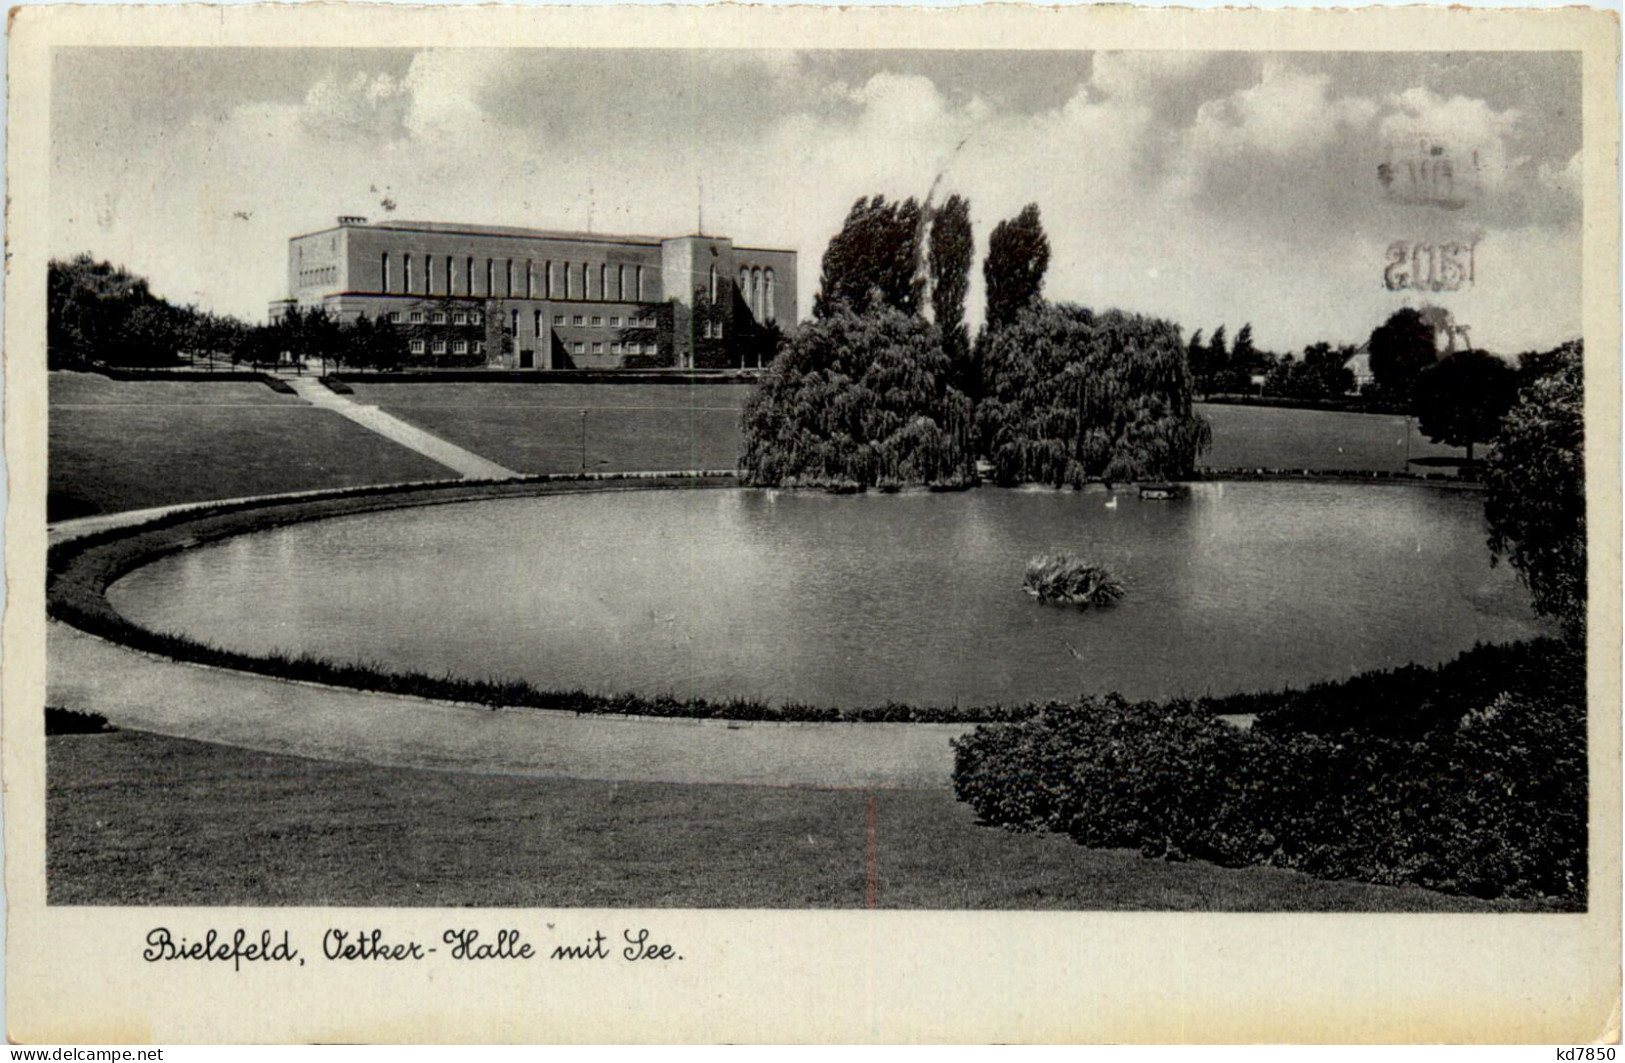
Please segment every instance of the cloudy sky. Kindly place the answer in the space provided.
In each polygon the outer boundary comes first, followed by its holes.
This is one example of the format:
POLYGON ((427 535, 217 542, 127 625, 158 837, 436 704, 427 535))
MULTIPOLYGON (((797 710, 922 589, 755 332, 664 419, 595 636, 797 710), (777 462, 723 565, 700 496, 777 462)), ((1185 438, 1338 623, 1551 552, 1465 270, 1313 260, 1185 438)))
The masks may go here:
MULTIPOLYGON (((1036 200, 1054 249, 1046 290, 1051 298, 1160 314, 1191 330, 1252 322, 1259 345, 1284 351, 1318 340, 1359 342, 1390 310, 1425 297, 1383 288, 1387 248, 1397 240, 1477 242, 1472 288, 1430 298, 1448 307, 1482 346, 1510 353, 1579 334, 1580 161, 1579 58, 1570 54, 917 52, 235 49, 60 49, 53 68, 52 252, 89 251, 150 277, 160 294, 260 321, 283 285, 287 237, 329 225, 337 214, 659 234, 694 231, 702 182, 705 231, 801 252, 801 312, 808 312, 824 245, 858 195, 922 196, 945 166, 943 189, 970 197, 979 258, 993 224, 1036 200), (1379 164, 1408 157, 1423 134, 1442 146, 1461 174, 1457 210, 1407 201, 1379 183, 1379 164)), ((972 287, 972 319, 980 318, 980 283, 972 287)))

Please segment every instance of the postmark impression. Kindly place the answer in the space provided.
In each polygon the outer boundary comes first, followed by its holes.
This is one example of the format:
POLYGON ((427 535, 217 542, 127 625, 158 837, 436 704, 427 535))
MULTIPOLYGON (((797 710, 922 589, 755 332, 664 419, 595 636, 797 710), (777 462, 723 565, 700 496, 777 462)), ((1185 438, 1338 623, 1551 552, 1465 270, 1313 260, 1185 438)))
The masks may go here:
POLYGON ((1480 150, 1452 143, 1450 138, 1426 131, 1416 131, 1389 141, 1385 158, 1377 165, 1377 177, 1385 195, 1395 203, 1453 211, 1460 210, 1478 199, 1481 193, 1482 160, 1480 150))
POLYGON ((1387 263, 1383 273, 1384 287, 1390 291, 1454 292, 1473 285, 1476 279, 1476 248, 1479 241, 1475 238, 1439 241, 1402 239, 1394 241, 1386 248, 1387 263))

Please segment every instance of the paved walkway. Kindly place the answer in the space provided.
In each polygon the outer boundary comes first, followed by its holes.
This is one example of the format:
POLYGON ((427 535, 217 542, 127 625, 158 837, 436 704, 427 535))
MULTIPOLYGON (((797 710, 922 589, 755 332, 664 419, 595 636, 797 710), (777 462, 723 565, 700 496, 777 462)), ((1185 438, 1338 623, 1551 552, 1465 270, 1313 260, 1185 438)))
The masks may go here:
POLYGON ((453 470, 465 478, 488 479, 510 478, 520 474, 395 417, 374 406, 363 405, 332 391, 316 379, 309 377, 285 377, 286 382, 304 399, 315 406, 330 410, 356 423, 453 470))
POLYGON ((384 765, 497 774, 623 781, 741 784, 838 789, 935 788, 949 786, 952 761, 949 739, 970 729, 965 725, 914 724, 762 723, 586 715, 529 709, 498 710, 302 683, 179 662, 135 651, 54 621, 48 624, 48 705, 101 714, 116 726, 282 754, 384 765))

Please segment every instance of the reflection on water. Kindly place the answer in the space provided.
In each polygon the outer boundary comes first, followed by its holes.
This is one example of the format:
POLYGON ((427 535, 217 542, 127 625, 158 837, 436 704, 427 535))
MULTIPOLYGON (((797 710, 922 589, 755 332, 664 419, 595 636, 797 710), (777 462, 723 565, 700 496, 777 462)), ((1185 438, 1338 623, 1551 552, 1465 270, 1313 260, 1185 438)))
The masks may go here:
POLYGON ((519 676, 543 686, 859 706, 892 700, 937 704, 1010 702, 1116 690, 1133 697, 1267 689, 1415 661, 1435 664, 1480 641, 1505 641, 1538 632, 1524 592, 1507 567, 1490 567, 1478 494, 1396 486, 1232 483, 1197 486, 1186 500, 1151 503, 1124 491, 1110 510, 1104 493, 1030 490, 850 497, 728 490, 638 492, 496 501, 360 515, 267 531, 168 558, 125 577, 111 591, 115 606, 139 623, 254 652, 282 649, 470 677, 519 676), (1023 566, 1034 555, 1064 549, 1104 562, 1123 579, 1129 593, 1114 609, 1086 612, 1038 605, 1020 589, 1023 566))

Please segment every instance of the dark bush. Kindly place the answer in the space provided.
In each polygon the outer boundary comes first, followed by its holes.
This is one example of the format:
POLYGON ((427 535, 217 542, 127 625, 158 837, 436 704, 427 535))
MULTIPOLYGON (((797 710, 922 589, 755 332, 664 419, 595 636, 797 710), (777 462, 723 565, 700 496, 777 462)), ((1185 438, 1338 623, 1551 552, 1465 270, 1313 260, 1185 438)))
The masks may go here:
MULTIPOLYGON (((1433 704, 1443 685, 1426 669, 1404 702, 1424 709, 1432 726, 1412 735, 1385 718, 1365 729, 1350 715, 1306 713, 1302 720, 1316 728, 1335 720, 1336 730, 1295 729, 1284 711, 1267 725, 1241 731, 1188 702, 1129 704, 1114 697, 1052 707, 1028 720, 980 727, 955 742, 955 792, 986 821, 1014 829, 1062 831, 1087 847, 1130 848, 1171 859, 1199 858, 1230 866, 1257 864, 1289 868, 1326 878, 1423 887, 1483 897, 1545 897, 1572 907, 1586 903, 1586 782, 1584 685, 1550 675, 1516 647, 1506 655, 1538 673, 1496 694, 1494 677, 1450 699, 1450 710, 1433 704)), ((1494 648, 1480 648, 1456 663, 1456 670, 1497 657, 1494 648)), ((1384 693, 1398 698, 1403 680, 1388 679, 1384 693)), ((1375 682, 1363 676, 1348 686, 1371 691, 1375 682)), ((1558 660, 1559 674, 1575 662, 1558 660)))
POLYGON ((116 730, 105 717, 98 713, 65 709, 47 706, 45 710, 45 732, 47 736, 87 734, 97 734, 116 730))

